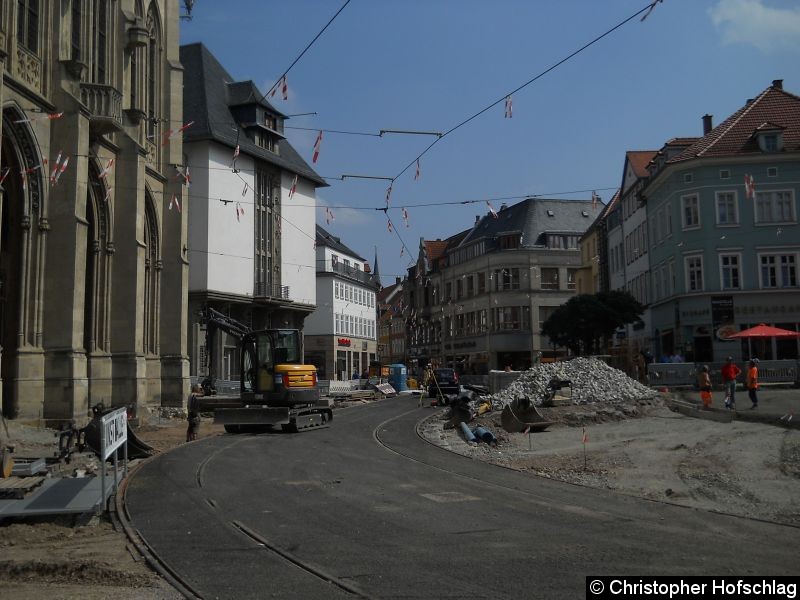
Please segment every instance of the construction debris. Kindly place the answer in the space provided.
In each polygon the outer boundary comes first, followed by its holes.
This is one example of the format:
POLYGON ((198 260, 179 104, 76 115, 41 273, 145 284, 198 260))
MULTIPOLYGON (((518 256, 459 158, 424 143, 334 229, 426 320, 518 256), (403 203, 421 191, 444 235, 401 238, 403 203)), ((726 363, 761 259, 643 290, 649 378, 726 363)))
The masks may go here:
POLYGON ((655 397, 657 392, 628 377, 625 373, 608 365, 599 359, 578 357, 569 361, 541 364, 537 365, 522 373, 518 379, 492 397, 495 409, 501 410, 512 401, 520 397, 527 397, 537 406, 542 406, 548 395, 548 387, 553 380, 571 382, 571 403, 578 404, 601 402, 625 402, 655 397))

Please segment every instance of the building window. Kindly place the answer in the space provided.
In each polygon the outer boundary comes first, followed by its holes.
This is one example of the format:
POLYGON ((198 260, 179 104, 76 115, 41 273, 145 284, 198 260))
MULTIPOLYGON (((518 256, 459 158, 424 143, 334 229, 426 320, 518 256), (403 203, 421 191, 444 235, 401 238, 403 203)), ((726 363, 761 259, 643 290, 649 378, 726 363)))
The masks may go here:
POLYGON ((499 270, 495 270, 493 275, 495 282, 495 291, 501 291, 516 290, 520 289, 519 280, 519 268, 506 268, 499 270))
POLYGON ((682 225, 683 229, 695 229, 700 227, 699 202, 699 197, 696 194, 692 195, 681 197, 682 221, 682 225))
POLYGON ((146 25, 150 36, 149 43, 147 47, 147 59, 146 64, 147 76, 145 80, 147 88, 146 90, 148 126, 148 134, 154 141, 156 138, 157 130, 157 101, 159 97, 158 92, 158 71, 160 64, 159 56, 160 50, 160 28, 157 13, 154 3, 151 4, 148 10, 146 25))
POLYGON ((690 292, 703 291, 703 279, 702 256, 691 256, 684 259, 685 270, 686 274, 686 289, 690 292))
POLYGON ((722 290, 741 289, 740 266, 740 256, 737 254, 720 255, 721 283, 722 290))
POLYGON ((778 168, 776 167, 769 167, 767 170, 767 176, 770 177, 777 177, 778 175, 778 168))
POLYGON ((468 298, 475 295, 474 283, 474 279, 472 275, 468 275, 466 279, 466 294, 468 298))
POLYGON ((756 223, 788 223, 796 221, 796 216, 793 190, 785 190, 781 191, 756 192, 756 223))
POLYGON ((462 281, 463 280, 459 279, 456 282, 456 300, 460 300, 461 299, 463 294, 462 292, 463 284, 462 286, 462 281))
POLYGON ((777 134, 766 134, 762 136, 763 144, 763 150, 766 152, 777 152, 779 149, 779 142, 777 134))
POLYGON ((530 331, 530 307, 526 306, 513 306, 511 307, 500 307, 492 309, 493 315, 494 331, 530 331))
POLYGON ((730 170, 728 169, 724 169, 720 170, 719 175, 720 179, 730 179, 730 170))
POLYGON ((39 17, 39 0, 18 0, 17 17, 17 33, 18 43, 33 53, 38 53, 39 17))
POLYGON ((486 276, 485 272, 479 272, 477 275, 477 293, 480 294, 485 293, 486 289, 486 276))
POLYGON ((107 83, 107 48, 108 26, 108 2, 105 0, 93 0, 92 45, 92 57, 91 61, 92 81, 96 83, 107 83))
POLYGON ((797 256, 794 254, 784 254, 780 255, 760 255, 761 277, 761 288, 776 288, 797 287, 797 256))
POLYGON ((72 0, 71 9, 71 59, 74 61, 80 61, 82 58, 82 45, 81 40, 83 9, 83 0, 72 0))
POLYGON ((559 289, 558 274, 558 268, 541 268, 541 289, 548 289, 555 290, 559 289))
POLYGON ((684 183, 688 184, 693 182, 693 174, 689 173, 685 173, 687 174, 684 174, 683 179, 684 183))
POLYGON ((273 278, 273 264, 277 265, 276 258, 273 254, 274 222, 273 214, 276 209, 276 197, 279 192, 276 183, 276 179, 269 173, 258 168, 255 173, 254 208, 254 275, 256 295, 263 296, 270 295, 273 278))
POLYGON ((737 193, 730 191, 716 193, 716 212, 718 225, 734 225, 739 223, 738 208, 736 194, 737 193))
POLYGON ((576 290, 577 269, 567 269, 567 290, 576 290))
POLYGON ((500 238, 500 246, 501 250, 512 249, 519 248, 521 235, 518 232, 517 234, 505 235, 500 238))

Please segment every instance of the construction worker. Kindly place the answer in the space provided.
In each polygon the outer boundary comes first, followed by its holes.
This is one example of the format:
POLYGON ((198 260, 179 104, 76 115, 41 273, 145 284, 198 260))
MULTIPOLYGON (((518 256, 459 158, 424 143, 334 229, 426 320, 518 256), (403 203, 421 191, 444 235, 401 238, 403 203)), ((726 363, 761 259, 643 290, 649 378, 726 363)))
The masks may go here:
POLYGON ((432 368, 429 363, 425 368, 423 375, 422 384, 422 390, 419 397, 419 407, 423 407, 423 402, 428 392, 429 386, 433 384, 433 372, 432 368))

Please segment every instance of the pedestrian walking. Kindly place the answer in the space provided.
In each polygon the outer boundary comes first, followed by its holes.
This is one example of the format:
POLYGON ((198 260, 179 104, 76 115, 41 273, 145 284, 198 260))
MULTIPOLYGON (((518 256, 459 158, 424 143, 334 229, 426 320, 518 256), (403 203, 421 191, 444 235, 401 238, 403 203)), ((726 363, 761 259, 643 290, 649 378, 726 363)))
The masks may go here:
POLYGON ((430 364, 426 366, 423 374, 422 385, 422 390, 419 397, 419 407, 423 407, 423 402, 428 392, 429 386, 433 384, 433 372, 430 364))
POLYGON ((196 440, 199 429, 200 421, 200 403, 199 399, 203 394, 203 390, 200 384, 193 384, 191 392, 187 401, 187 414, 188 424, 186 438, 186 442, 196 440))
POLYGON ((757 392, 759 387, 758 380, 758 367, 759 359, 754 358, 749 361, 749 366, 746 378, 746 385, 749 397, 752 403, 751 410, 756 409, 758 405, 758 401, 757 392))
POLYGON ((735 393, 737 382, 737 378, 741 373, 741 369, 736 365, 732 356, 728 356, 725 365, 722 367, 721 372, 725 393, 725 407, 734 410, 735 408, 735 393))
POLYGON ((711 408, 712 399, 710 374, 708 365, 704 365, 701 370, 698 376, 698 380, 703 408, 707 410, 711 408))

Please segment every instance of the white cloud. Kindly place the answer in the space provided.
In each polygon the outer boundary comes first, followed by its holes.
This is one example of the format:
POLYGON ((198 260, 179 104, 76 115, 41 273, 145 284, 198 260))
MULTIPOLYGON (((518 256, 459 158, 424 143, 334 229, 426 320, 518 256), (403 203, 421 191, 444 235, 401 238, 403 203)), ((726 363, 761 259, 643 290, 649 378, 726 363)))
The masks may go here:
POLYGON ((721 34, 723 43, 728 44, 744 43, 752 45, 765 52, 781 50, 800 50, 800 8, 775 8, 764 5, 764 0, 719 0, 718 4, 708 10, 712 21, 721 34))

